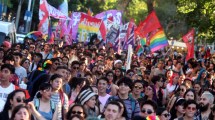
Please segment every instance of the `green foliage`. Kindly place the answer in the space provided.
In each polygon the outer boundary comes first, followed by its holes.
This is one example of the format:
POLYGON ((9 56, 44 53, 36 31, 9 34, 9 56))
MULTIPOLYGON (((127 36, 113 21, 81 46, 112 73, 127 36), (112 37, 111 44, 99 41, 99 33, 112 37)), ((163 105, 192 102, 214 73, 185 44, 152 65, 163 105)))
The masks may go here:
POLYGON ((126 14, 127 17, 131 19, 132 18, 134 19, 137 24, 141 21, 144 20, 147 15, 148 11, 147 9, 147 5, 146 2, 139 0, 132 0, 132 2, 130 2, 128 8, 127 7, 127 12, 123 13, 126 14))
POLYGON ((48 3, 52 6, 56 8, 57 8, 62 4, 64 0, 47 0, 48 3))
POLYGON ((190 26, 187 28, 195 27, 198 32, 198 41, 205 40, 207 40, 209 43, 214 41, 215 37, 215 1, 213 0, 200 0, 194 1, 188 0, 189 2, 188 2, 183 6, 182 7, 180 3, 186 2, 187 0, 179 0, 178 4, 177 5, 179 16, 184 16, 186 23, 190 26), (192 6, 194 7, 191 7, 192 6), (184 9, 185 8, 187 9, 184 9))
POLYGON ((179 12, 183 13, 187 13, 191 12, 195 10, 196 7, 197 9, 197 5, 196 1, 192 0, 179 0, 178 2, 178 6, 177 7, 179 12))

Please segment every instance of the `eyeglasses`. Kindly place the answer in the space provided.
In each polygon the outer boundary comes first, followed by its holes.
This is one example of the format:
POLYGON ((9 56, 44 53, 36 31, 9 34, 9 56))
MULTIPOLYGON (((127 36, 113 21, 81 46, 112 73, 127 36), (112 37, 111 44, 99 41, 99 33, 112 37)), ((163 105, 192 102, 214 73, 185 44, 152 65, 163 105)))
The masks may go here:
POLYGON ((189 110, 195 111, 196 109, 196 107, 187 107, 188 111, 189 110))
POLYGON ((20 99, 22 98, 16 98, 16 100, 18 103, 23 102, 27 101, 26 100, 25 98, 20 99))
POLYGON ((170 113, 161 114, 165 117, 168 118, 171 116, 170 113))
POLYGON ((142 89, 144 87, 136 85, 133 87, 137 89, 142 89))
POLYGON ((79 67, 73 67, 73 69, 79 69, 79 67))
POLYGON ((143 113, 152 114, 153 112, 153 111, 149 109, 145 110, 147 109, 142 109, 141 113, 142 112, 143 113))
POLYGON ((79 114, 79 115, 83 113, 84 112, 77 111, 73 111, 70 113, 75 114, 79 114))

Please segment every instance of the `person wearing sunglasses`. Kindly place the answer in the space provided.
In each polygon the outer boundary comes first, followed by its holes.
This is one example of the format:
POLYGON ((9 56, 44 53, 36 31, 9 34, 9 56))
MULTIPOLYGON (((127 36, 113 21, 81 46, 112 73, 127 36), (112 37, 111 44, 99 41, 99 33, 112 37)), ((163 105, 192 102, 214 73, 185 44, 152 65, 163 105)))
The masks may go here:
POLYGON ((52 75, 56 72, 57 68, 60 64, 60 60, 57 58, 52 58, 51 61, 52 63, 49 75, 52 75))
POLYGON ((84 106, 80 104, 74 104, 69 110, 67 114, 66 118, 69 119, 74 115, 78 115, 84 118, 87 118, 87 115, 84 109, 84 106))
POLYGON ((174 109, 173 105, 174 105, 176 101, 180 98, 184 98, 184 95, 187 89, 187 86, 185 84, 181 84, 177 90, 176 89, 176 93, 174 93, 172 97, 171 97, 167 106, 167 108, 169 111, 173 111, 171 110, 174 109))
MULTIPOLYGON (((189 100, 184 103, 184 108, 185 112, 184 116, 176 119, 174 120, 197 120, 196 116, 195 118, 195 114, 197 111, 197 103, 193 100, 189 100)), ((209 120, 207 119, 201 119, 204 120, 209 120)))
POLYGON ((159 118, 161 120, 170 120, 171 114, 163 107, 161 107, 157 109, 156 114, 159 118))
POLYGON ((71 63, 71 67, 72 73, 71 72, 72 76, 73 77, 81 77, 77 74, 79 74, 79 69, 80 65, 79 61, 74 61, 71 63))
POLYGON ((152 116, 150 115, 156 116, 157 105, 154 101, 150 100, 146 100, 146 101, 142 103, 140 115, 142 118, 146 118, 148 116, 152 116))
POLYGON ((141 80, 137 80, 135 81, 134 81, 132 89, 132 93, 131 91, 130 96, 134 98, 136 100, 138 100, 144 96, 143 92, 142 94, 143 90, 143 84, 141 80))
POLYGON ((3 120, 10 120, 12 116, 12 114, 16 107, 20 105, 27 105, 28 109, 30 109, 32 113, 31 120, 35 120, 33 118, 33 115, 36 119, 41 120, 45 120, 37 111, 35 108, 34 104, 31 102, 27 102, 26 98, 26 94, 24 90, 20 89, 16 89, 18 90, 15 90, 9 94, 7 99, 6 102, 6 103, 3 110, 0 114, 0 119, 3 120))
POLYGON ((51 100, 52 87, 51 84, 47 83, 42 83, 39 88, 39 92, 37 93, 36 98, 32 101, 34 101, 34 104, 37 111, 47 120, 56 120, 57 118, 57 111, 55 103, 51 100))

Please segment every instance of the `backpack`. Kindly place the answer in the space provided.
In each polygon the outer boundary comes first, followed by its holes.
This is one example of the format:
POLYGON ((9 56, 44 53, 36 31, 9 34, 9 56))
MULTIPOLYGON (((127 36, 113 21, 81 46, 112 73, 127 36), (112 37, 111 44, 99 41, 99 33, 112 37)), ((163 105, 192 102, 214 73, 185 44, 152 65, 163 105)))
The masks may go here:
MULTIPOLYGON (((34 104, 37 111, 38 111, 40 104, 40 103, 39 99, 34 99, 34 104)), ((53 101, 50 101, 50 105, 52 113, 54 114, 55 110, 55 105, 53 101)))
POLYGON ((46 74, 45 72, 40 74, 33 79, 34 74, 36 70, 34 71, 33 71, 29 77, 28 81, 29 80, 27 83, 27 89, 30 95, 31 95, 34 83, 42 76, 46 74))

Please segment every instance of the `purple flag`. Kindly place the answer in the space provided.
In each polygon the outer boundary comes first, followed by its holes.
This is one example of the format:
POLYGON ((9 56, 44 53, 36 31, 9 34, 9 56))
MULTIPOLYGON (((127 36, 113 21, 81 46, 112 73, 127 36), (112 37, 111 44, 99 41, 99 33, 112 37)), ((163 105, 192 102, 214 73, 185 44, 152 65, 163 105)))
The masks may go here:
POLYGON ((133 20, 132 19, 129 23, 127 31, 127 38, 123 47, 124 49, 128 49, 128 45, 130 44, 134 47, 135 42, 135 38, 134 31, 136 26, 133 20))
POLYGON ((113 17, 113 24, 117 25, 121 25, 122 23, 122 12, 118 10, 110 10, 103 12, 96 15, 95 14, 95 18, 102 19, 103 19, 104 25, 105 23, 106 28, 110 28, 111 26, 108 27, 108 19, 112 17, 113 17))
POLYGON ((71 31, 72 28, 72 39, 77 42, 77 39, 78 27, 81 16, 81 13, 83 12, 73 12, 71 16, 71 20, 69 22, 68 29, 66 30, 71 31))

